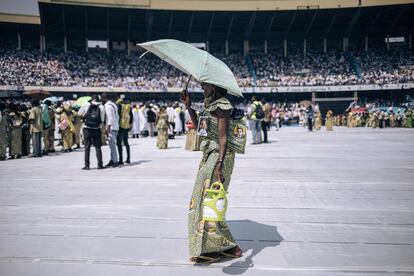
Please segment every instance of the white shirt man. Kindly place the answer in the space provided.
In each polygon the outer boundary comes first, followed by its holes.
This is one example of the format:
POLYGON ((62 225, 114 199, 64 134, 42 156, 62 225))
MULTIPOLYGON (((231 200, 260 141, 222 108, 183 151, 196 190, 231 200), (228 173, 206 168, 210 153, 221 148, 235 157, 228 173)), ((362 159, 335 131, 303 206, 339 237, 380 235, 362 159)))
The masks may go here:
POLYGON ((105 106, 106 120, 106 127, 112 131, 118 131, 119 129, 119 119, 118 108, 116 104, 111 101, 107 101, 104 106, 105 106))
POLYGON ((105 104, 106 122, 106 127, 108 135, 109 145, 110 146, 111 158, 110 162, 105 166, 108 167, 115 167, 119 165, 118 161, 117 142, 117 137, 119 129, 119 119, 118 108, 115 103, 111 102, 113 101, 108 100, 105 104))

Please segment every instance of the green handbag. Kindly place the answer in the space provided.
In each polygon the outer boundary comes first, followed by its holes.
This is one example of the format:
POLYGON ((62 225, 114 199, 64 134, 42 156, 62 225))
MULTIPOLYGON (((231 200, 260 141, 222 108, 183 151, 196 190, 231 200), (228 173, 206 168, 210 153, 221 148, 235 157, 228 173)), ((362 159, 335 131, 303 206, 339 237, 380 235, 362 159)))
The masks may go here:
POLYGON ((207 221, 225 221, 225 215, 227 208, 227 192, 224 188, 223 184, 217 181, 212 184, 209 189, 205 189, 205 194, 203 202, 203 219, 207 221))

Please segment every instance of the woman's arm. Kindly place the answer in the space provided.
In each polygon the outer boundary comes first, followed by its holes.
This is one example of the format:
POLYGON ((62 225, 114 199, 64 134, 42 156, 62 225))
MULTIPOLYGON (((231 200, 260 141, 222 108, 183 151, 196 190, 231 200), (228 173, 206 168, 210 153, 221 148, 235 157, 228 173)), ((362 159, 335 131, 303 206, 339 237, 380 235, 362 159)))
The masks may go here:
POLYGON ((216 166, 215 170, 215 174, 216 178, 222 182, 224 182, 224 177, 222 173, 222 170, 224 163, 223 164, 226 154, 227 150, 228 130, 229 122, 229 118, 231 114, 231 110, 223 110, 219 108, 215 110, 214 114, 218 119, 218 128, 219 150, 219 157, 216 166))

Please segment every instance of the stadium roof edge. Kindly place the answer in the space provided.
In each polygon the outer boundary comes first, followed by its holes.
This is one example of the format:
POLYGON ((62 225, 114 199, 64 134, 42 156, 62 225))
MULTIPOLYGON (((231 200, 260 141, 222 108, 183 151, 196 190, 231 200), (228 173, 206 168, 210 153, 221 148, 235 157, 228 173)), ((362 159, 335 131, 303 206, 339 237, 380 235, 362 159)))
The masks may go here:
POLYGON ((413 4, 414 0, 296 0, 292 1, 280 0, 264 0, 260 1, 246 0, 39 0, 39 3, 55 4, 76 5, 119 8, 133 8, 142 9, 165 10, 173 10, 222 11, 255 11, 260 10, 265 11, 280 10, 315 9, 327 9, 346 8, 365 7, 409 4, 413 4))
POLYGON ((40 17, 36 15, 30 15, 16 14, 0 13, 0 22, 15 23, 27 24, 31 24, 40 25, 40 17))

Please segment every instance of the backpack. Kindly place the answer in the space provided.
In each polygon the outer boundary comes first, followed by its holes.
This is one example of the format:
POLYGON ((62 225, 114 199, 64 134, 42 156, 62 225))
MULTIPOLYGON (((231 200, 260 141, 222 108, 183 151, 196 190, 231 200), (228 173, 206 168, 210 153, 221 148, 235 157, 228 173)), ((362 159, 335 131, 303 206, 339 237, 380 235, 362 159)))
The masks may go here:
POLYGON ((256 116, 256 119, 261 120, 259 119, 263 119, 265 115, 262 107, 260 104, 255 104, 256 107, 254 112, 256 116))
POLYGON ((147 111, 147 121, 150 123, 154 123, 156 120, 156 115, 151 109, 147 111))
POLYGON ((49 114, 49 109, 47 105, 46 104, 42 104, 41 107, 41 114, 43 123, 43 127, 44 129, 48 129, 51 125, 51 122, 49 114))
POLYGON ((87 113, 85 114, 84 121, 86 126, 92 128, 99 128, 101 123, 100 109, 98 105, 92 104, 91 104, 88 109, 87 113))
POLYGON ((130 104, 122 104, 121 107, 121 112, 120 127, 123 129, 127 129, 131 128, 130 121, 130 114, 131 108, 130 104))

